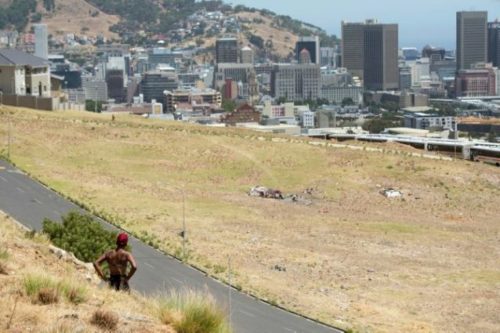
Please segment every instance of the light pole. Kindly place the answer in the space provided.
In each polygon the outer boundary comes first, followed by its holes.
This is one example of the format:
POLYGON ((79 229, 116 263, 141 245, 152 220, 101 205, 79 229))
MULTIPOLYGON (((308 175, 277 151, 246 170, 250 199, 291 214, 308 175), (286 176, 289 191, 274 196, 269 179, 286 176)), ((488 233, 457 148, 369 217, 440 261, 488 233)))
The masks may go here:
POLYGON ((95 88, 95 108, 94 112, 97 113, 98 111, 98 88, 97 81, 94 83, 96 83, 95 88))
POLYGON ((11 141, 12 123, 10 117, 9 119, 8 136, 7 154, 7 159, 10 160, 11 145, 11 141))

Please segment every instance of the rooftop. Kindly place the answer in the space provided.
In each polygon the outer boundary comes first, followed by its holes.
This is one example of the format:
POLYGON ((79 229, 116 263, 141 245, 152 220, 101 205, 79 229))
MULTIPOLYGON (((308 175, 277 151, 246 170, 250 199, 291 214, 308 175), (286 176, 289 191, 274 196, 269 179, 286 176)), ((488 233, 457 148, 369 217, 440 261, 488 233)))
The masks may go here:
POLYGON ((10 66, 21 65, 35 67, 44 67, 48 65, 47 61, 42 58, 37 57, 27 53, 14 49, 0 49, 0 65, 6 66, 10 66))

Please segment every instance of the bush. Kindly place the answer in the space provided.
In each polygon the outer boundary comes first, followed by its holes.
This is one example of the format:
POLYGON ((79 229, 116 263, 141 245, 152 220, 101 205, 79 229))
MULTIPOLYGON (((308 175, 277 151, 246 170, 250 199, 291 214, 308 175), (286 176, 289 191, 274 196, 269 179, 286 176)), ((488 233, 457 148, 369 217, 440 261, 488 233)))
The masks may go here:
POLYGON ((67 251, 71 252, 79 259, 85 262, 94 262, 101 254, 115 246, 117 233, 106 230, 96 221, 89 215, 85 215, 75 212, 71 212, 63 218, 63 223, 61 224, 45 219, 43 223, 43 231, 55 245, 67 251))
POLYGON ((57 289, 53 288, 42 288, 38 293, 37 298, 40 303, 44 305, 47 305, 57 303, 59 300, 59 294, 57 289))
POLYGON ((82 285, 77 284, 67 281, 57 281, 48 276, 42 275, 30 274, 25 277, 23 281, 24 289, 26 293, 34 302, 38 302, 42 304, 48 304, 57 303, 61 295, 68 301, 74 304, 80 304, 86 301, 87 288, 82 285))
POLYGON ((213 298, 207 294, 201 294, 190 291, 182 293, 177 293, 173 292, 167 296, 158 300, 158 318, 165 324, 172 325, 178 333, 231 333, 232 331, 226 321, 226 315, 216 304, 213 298))
POLYGON ((117 327, 119 319, 117 315, 112 312, 103 310, 96 310, 92 316, 91 321, 92 324, 101 328, 105 330, 115 330, 117 327))

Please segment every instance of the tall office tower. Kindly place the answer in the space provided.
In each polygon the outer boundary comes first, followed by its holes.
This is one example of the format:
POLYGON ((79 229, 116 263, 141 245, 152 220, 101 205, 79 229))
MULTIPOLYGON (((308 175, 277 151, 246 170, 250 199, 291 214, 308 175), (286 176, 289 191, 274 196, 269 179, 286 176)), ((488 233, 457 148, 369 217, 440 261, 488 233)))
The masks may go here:
POLYGON ((342 67, 347 68, 352 75, 363 79, 364 63, 364 31, 365 23, 350 23, 342 22, 342 67))
POLYGON ((456 43, 457 70, 470 69, 473 64, 487 61, 487 17, 488 15, 486 11, 464 11, 460 12, 457 12, 456 43))
POLYGON ((500 67, 500 22, 496 21, 494 22, 488 23, 488 62, 494 64, 492 65, 496 67, 500 67))
POLYGON ((394 90, 399 88, 398 48, 398 24, 367 24, 364 28, 364 52, 363 56, 364 64, 364 88, 370 90, 394 90))
POLYGON ((238 63, 238 40, 233 37, 226 37, 217 39, 216 44, 216 63, 238 63))
POLYGON ((48 34, 47 25, 45 24, 35 24, 34 26, 33 24, 35 35, 35 56, 47 60, 48 58, 48 34))
POLYGON ((320 64, 320 41, 318 36, 313 36, 309 37, 300 37, 296 44, 296 60, 300 63, 300 55, 301 51, 305 49, 309 52, 312 63, 316 64, 320 64))

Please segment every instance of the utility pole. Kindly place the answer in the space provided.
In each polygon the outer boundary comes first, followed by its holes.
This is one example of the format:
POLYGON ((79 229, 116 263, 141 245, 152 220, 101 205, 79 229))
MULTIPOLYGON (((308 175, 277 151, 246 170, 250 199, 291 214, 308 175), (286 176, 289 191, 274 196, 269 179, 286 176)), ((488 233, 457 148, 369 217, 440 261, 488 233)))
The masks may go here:
POLYGON ((182 211, 183 229, 182 233, 183 239, 182 243, 183 251, 183 260, 186 260, 186 232, 185 213, 185 190, 183 187, 182 192, 182 198, 183 202, 182 207, 182 211))
POLYGON ((228 256, 228 289, 229 293, 228 302, 229 314, 228 318, 229 322, 229 326, 232 327, 232 293, 231 274, 231 258, 232 257, 228 256))
POLYGON ((10 160, 11 144, 12 128, 12 124, 11 119, 9 119, 8 136, 7 156, 7 159, 10 160))
POLYGON ((98 100, 98 90, 97 81, 94 83, 96 83, 95 90, 95 113, 99 112, 98 111, 98 104, 97 106, 98 100))

